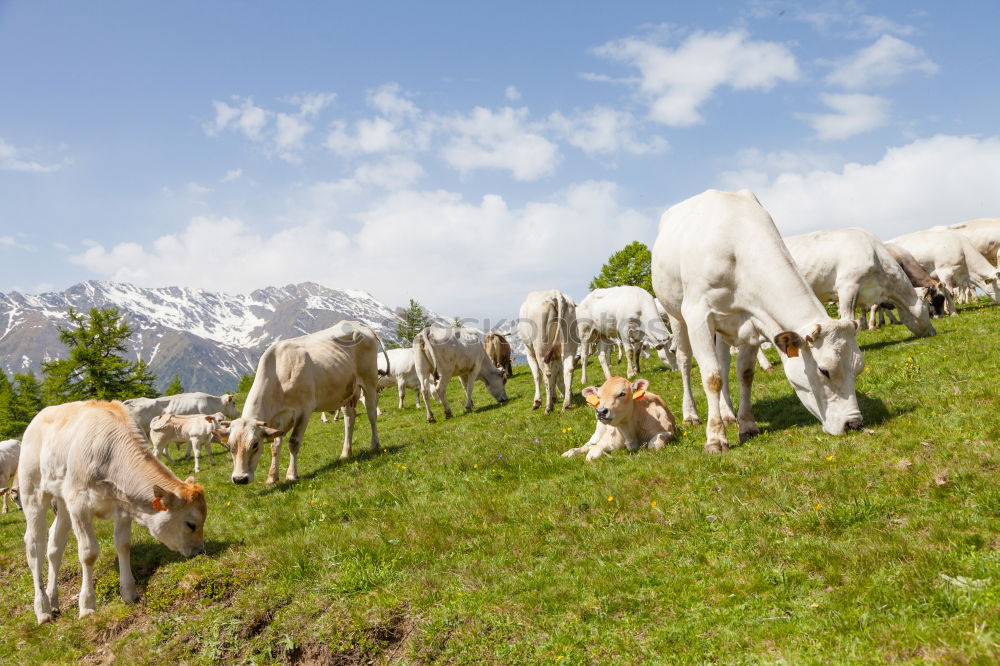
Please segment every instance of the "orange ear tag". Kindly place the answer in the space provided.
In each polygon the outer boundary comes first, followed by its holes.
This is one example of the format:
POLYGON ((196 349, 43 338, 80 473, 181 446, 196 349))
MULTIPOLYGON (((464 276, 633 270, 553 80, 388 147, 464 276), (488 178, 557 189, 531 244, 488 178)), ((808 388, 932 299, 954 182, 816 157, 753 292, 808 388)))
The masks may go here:
POLYGON ((158 511, 166 511, 167 507, 163 503, 161 497, 154 497, 151 504, 154 509, 158 511))
POLYGON ((786 356, 790 358, 799 357, 799 348, 793 345, 789 345, 786 349, 786 356))
POLYGON ((642 398, 645 394, 645 390, 641 389, 636 391, 633 395, 633 400, 638 400, 642 398))
POLYGON ((586 398, 588 404, 594 407, 599 406, 600 402, 600 398, 595 395, 591 395, 586 398))

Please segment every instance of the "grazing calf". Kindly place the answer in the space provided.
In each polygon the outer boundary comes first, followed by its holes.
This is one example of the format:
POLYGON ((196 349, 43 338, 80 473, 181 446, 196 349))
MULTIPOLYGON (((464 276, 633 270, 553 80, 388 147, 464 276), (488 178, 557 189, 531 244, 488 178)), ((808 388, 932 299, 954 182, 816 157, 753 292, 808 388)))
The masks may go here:
POLYGON ((130 540, 132 520, 140 522, 163 544, 189 558, 204 551, 203 527, 208 512, 203 490, 191 476, 183 483, 152 455, 144 435, 120 402, 87 401, 46 407, 32 420, 24 434, 18 474, 26 523, 25 547, 34 587, 34 610, 39 624, 50 621, 58 608, 58 574, 71 525, 77 541, 82 574, 79 608, 80 618, 92 614, 96 610, 93 567, 100 549, 92 521, 95 517, 114 520, 114 542, 118 557, 121 596, 128 603, 139 599, 130 565, 130 540), (53 501, 56 514, 50 530, 46 533, 46 514, 53 501), (42 568, 46 551, 49 567, 47 587, 43 583, 42 568))
POLYGON ((960 288, 971 286, 979 287, 995 302, 1000 303, 1000 271, 992 265, 985 258, 962 233, 953 230, 942 229, 916 232, 896 238, 891 242, 908 250, 924 268, 947 288, 947 301, 950 314, 957 314, 953 297, 960 288))
POLYGON ((144 432, 150 438, 150 423, 154 418, 163 414, 195 415, 222 412, 227 419, 235 418, 239 415, 233 396, 229 394, 218 396, 200 392, 193 392, 155 398, 138 398, 126 400, 123 403, 144 432))
POLYGON ((2 513, 8 513, 8 495, 12 498, 16 505, 20 508, 18 492, 13 486, 13 480, 16 476, 21 447, 21 440, 11 439, 0 442, 0 493, 3 497, 2 513))
POLYGON ((576 334, 576 309, 572 298, 556 290, 530 292, 520 308, 517 330, 520 338, 526 346, 528 364, 532 375, 535 391, 532 409, 538 409, 541 405, 541 374, 545 377, 545 414, 553 411, 557 387, 556 374, 560 367, 563 379, 563 410, 569 409, 571 401, 574 358, 578 345, 576 334))
POLYGON ((570 449, 563 453, 563 457, 571 457, 577 454, 585 454, 588 461, 595 460, 603 455, 623 448, 631 452, 646 444, 650 450, 661 450, 667 441, 673 438, 676 428, 675 418, 665 403, 659 396, 646 391, 650 382, 642 378, 631 383, 623 377, 612 377, 599 388, 589 385, 581 393, 596 410, 597 425, 589 441, 581 447, 570 449))
POLYGON ((494 366, 484 350, 482 334, 466 328, 430 326, 419 332, 414 338, 412 346, 416 373, 421 383, 421 390, 428 422, 434 423, 435 419, 429 402, 432 390, 435 397, 444 406, 445 418, 452 418, 452 412, 447 399, 447 387, 451 377, 458 377, 466 392, 465 411, 470 412, 473 408, 472 396, 475 380, 482 380, 490 393, 500 404, 506 403, 508 398, 505 390, 506 376, 494 366))
POLYGON ((371 428, 371 450, 377 451, 380 445, 377 432, 378 376, 377 354, 381 341, 370 327, 360 322, 344 320, 329 328, 312 334, 275 342, 262 355, 241 416, 233 420, 229 429, 220 429, 220 437, 228 437, 228 444, 233 461, 232 481, 240 486, 253 480, 266 441, 271 443, 271 463, 266 483, 271 484, 277 482, 281 437, 289 431, 289 462, 285 480, 297 480, 297 459, 309 419, 314 411, 335 411, 346 405, 344 445, 340 456, 342 460, 350 456, 356 412, 356 390, 360 387, 366 399, 366 409, 371 428))
POLYGON ((626 376, 632 378, 640 371, 639 358, 642 345, 647 343, 658 349, 671 346, 671 337, 655 304, 654 298, 642 288, 633 286, 620 286, 604 289, 596 289, 583 299, 577 308, 577 316, 582 362, 582 382, 586 383, 587 363, 590 353, 591 345, 596 344, 598 348, 598 358, 606 378, 612 377, 607 356, 612 341, 619 340, 624 347, 627 367, 626 376))
POLYGON ((821 302, 838 301, 839 319, 854 319, 855 306, 860 305, 863 312, 859 324, 860 328, 867 328, 867 312, 870 306, 886 302, 895 305, 905 325, 915 336, 934 336, 936 331, 930 321, 929 306, 916 292, 894 257, 874 235, 863 229, 848 228, 821 231, 785 238, 784 242, 804 278, 821 302))
POLYGON ((690 379, 692 354, 697 360, 708 404, 705 452, 710 453, 727 451, 726 423, 738 423, 740 442, 760 433, 752 413, 750 397, 758 348, 768 340, 782 353, 782 368, 803 405, 822 422, 825 433, 842 436, 847 428, 861 428, 862 419, 855 390, 856 378, 864 369, 864 359, 856 340, 856 322, 831 319, 794 263, 769 214, 749 190, 733 193, 709 190, 668 209, 662 216, 657 240, 652 251, 652 281, 657 297, 667 311, 675 338, 684 391, 683 413, 685 422, 700 423, 692 395, 690 379), (728 388, 731 346, 739 347, 736 374, 740 381, 739 415, 734 415, 728 388))
POLYGON ((505 335, 497 332, 491 332, 485 336, 483 344, 489 358, 498 369, 506 373, 507 378, 513 377, 511 347, 505 335))
POLYGON ((150 424, 152 449, 155 457, 165 457, 171 464, 175 462, 168 453, 170 443, 189 444, 189 452, 193 450, 195 474, 200 472, 200 455, 202 446, 207 447, 210 464, 214 466, 214 455, 212 449, 212 440, 219 441, 217 430, 230 424, 224 421, 225 417, 220 411, 212 415, 188 415, 166 414, 155 417, 150 424))

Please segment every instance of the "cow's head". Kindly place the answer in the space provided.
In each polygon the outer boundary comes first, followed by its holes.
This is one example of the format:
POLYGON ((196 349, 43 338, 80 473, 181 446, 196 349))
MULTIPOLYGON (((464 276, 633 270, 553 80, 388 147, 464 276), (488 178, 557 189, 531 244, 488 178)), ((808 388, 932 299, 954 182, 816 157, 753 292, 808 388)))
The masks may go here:
POLYGON ((927 337, 936 335, 936 331, 931 322, 930 302, 922 298, 917 298, 906 307, 902 307, 898 308, 903 323, 916 335, 922 337, 927 337))
POLYGON ((800 401, 822 424, 825 432, 832 435, 843 435, 848 428, 860 428, 863 422, 855 391, 855 380, 864 368, 864 359, 856 340, 856 323, 851 320, 828 319, 814 325, 805 337, 789 330, 776 335, 772 343, 785 355, 782 366, 800 401))
POLYGON ((252 482, 265 444, 280 436, 286 432, 270 427, 267 423, 251 418, 241 418, 233 419, 228 428, 218 428, 216 433, 220 440, 225 442, 230 451, 233 461, 232 481, 237 484, 244 485, 252 482))
POLYGON ((597 419, 606 424, 616 426, 622 425, 633 417, 634 401, 642 396, 648 387, 649 382, 641 378, 631 382, 622 377, 615 376, 610 378, 599 388, 592 386, 585 387, 581 393, 590 405, 595 407, 597 419))
POLYGON ((1000 270, 996 270, 991 274, 985 274, 983 281, 983 291, 995 302, 1000 304, 1000 270))
POLYGON ((490 363, 485 365, 484 371, 480 372, 480 376, 484 382, 490 394, 496 399, 498 403, 503 404, 507 402, 508 398, 505 387, 507 380, 506 372, 500 370, 490 363))
POLYGON ((230 394, 223 394, 221 398, 224 416, 232 419, 240 415, 236 406, 235 398, 230 394))
POLYGON ((20 498, 19 491, 17 487, 11 487, 9 488, 5 487, 0 489, 0 496, 7 495, 14 503, 19 510, 22 509, 20 498))
POLYGON ((153 513, 140 513, 141 520, 154 536, 169 548, 187 557, 192 557, 203 552, 205 548, 203 527, 207 516, 207 507, 203 487, 195 482, 194 476, 189 478, 172 493, 158 485, 153 486, 153 497, 149 503, 153 513))
POLYGON ((938 284, 927 287, 917 287, 916 291, 919 297, 927 303, 932 317, 943 317, 946 298, 938 284))

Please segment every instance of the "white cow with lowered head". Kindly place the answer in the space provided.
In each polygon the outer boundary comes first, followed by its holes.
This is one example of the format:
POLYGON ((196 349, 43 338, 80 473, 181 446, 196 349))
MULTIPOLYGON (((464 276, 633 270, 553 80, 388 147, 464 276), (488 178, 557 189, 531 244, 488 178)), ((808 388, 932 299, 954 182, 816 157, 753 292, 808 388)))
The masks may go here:
POLYGON ((591 346, 596 344, 598 348, 598 358, 607 380, 612 376, 607 357, 612 339, 621 341, 625 352, 627 368, 626 375, 630 379, 640 372, 639 358, 644 342, 658 349, 671 346, 671 337, 655 305, 654 298, 643 288, 632 286, 619 286, 603 289, 595 289, 577 305, 577 323, 580 337, 582 370, 582 383, 586 383, 587 363, 591 346))
POLYGON ((727 451, 726 423, 738 423, 741 442, 759 432, 752 413, 750 396, 757 352, 763 341, 771 341, 782 355, 782 366, 802 404, 822 422, 824 431, 835 436, 863 424, 855 390, 855 380, 865 364, 856 340, 856 323, 830 318, 797 268, 768 213, 748 189, 734 193, 709 190, 669 208, 661 218, 658 238, 652 252, 652 276, 654 289, 670 318, 684 387, 683 412, 685 422, 699 423, 690 385, 691 355, 697 359, 708 404, 705 452, 727 451), (734 415, 727 385, 730 360, 730 345, 738 346, 737 375, 740 379, 739 415, 734 415))

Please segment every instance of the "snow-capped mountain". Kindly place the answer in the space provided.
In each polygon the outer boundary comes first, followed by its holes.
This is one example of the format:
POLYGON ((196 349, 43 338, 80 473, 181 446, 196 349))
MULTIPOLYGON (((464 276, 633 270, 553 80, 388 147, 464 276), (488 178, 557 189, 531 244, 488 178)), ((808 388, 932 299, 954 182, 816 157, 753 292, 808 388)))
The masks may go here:
POLYGON ((93 307, 117 307, 133 329, 128 357, 145 359, 157 377, 157 387, 162 390, 177 373, 185 389, 219 393, 233 390, 241 374, 253 372, 261 352, 272 342, 321 330, 347 318, 368 323, 383 340, 395 342, 399 315, 364 291, 331 289, 314 283, 271 287, 243 295, 222 294, 187 288, 143 288, 124 283, 88 281, 57 293, 27 295, 16 292, 0 295, 0 367, 9 374, 30 371, 39 376, 42 362, 65 356, 65 348, 59 340, 57 326, 67 325, 69 308, 85 314, 93 307))

